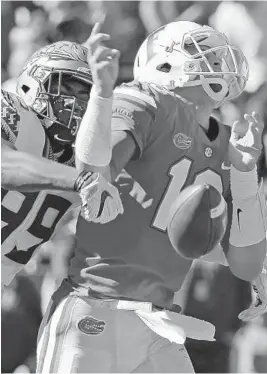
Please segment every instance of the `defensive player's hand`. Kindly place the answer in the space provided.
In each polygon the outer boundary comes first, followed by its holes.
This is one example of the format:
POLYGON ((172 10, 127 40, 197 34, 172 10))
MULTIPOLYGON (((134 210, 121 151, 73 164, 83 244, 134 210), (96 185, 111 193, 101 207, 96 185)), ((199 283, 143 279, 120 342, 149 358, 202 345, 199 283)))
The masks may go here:
POLYGON ((87 57, 90 68, 91 68, 93 80, 96 92, 99 96, 108 98, 112 95, 113 89, 117 80, 119 71, 119 61, 120 53, 118 50, 109 48, 102 43, 110 39, 110 35, 104 33, 100 33, 101 23, 97 22, 94 26, 90 36, 86 43, 84 44, 88 49, 88 55, 87 57))
POLYGON ((264 125, 258 113, 254 112, 251 115, 247 114, 244 115, 245 123, 238 121, 234 122, 232 127, 230 140, 229 145, 229 160, 234 167, 238 170, 242 172, 247 172, 252 170, 256 165, 258 160, 261 153, 262 145, 262 136, 264 125))
POLYGON ((118 189, 113 185, 106 180, 102 175, 98 173, 94 173, 83 185, 79 192, 82 202, 82 216, 89 222, 102 223, 106 223, 111 221, 115 219, 118 215, 123 213, 123 206, 120 197, 118 189))

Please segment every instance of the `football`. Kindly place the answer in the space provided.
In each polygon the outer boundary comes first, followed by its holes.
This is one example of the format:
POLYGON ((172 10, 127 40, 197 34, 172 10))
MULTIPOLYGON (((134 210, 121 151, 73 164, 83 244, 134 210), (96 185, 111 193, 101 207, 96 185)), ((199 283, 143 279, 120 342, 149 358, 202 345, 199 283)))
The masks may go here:
POLYGON ((167 232, 171 243, 175 250, 182 256, 188 259, 196 259, 212 251, 219 243, 224 236, 227 224, 227 205, 223 197, 219 191, 211 185, 205 184, 192 185, 182 190, 173 204, 170 213, 168 221, 167 232))

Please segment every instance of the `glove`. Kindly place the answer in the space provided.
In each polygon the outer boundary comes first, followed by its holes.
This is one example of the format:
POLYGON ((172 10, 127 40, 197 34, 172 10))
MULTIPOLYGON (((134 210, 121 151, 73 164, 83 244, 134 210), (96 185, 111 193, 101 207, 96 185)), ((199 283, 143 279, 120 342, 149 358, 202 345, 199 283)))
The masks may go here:
POLYGON ((103 223, 101 224, 107 223, 115 219, 118 215, 124 212, 118 189, 110 183, 99 173, 86 172, 82 172, 76 180, 74 188, 79 194, 82 202, 82 215, 88 222, 103 223))

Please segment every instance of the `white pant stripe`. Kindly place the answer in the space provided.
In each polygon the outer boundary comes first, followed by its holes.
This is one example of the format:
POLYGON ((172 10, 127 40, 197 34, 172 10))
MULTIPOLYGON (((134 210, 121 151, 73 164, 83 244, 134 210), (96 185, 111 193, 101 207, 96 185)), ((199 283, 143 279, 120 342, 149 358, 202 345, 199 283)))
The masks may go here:
POLYGON ((37 352, 40 352, 42 348, 42 344, 44 343, 44 337, 48 331, 45 330, 49 329, 48 334, 49 335, 48 340, 46 347, 46 351, 43 360, 43 366, 41 372, 42 373, 50 373, 50 367, 54 351, 56 340, 56 332, 58 324, 63 316, 62 313, 64 307, 68 299, 66 298, 58 306, 53 314, 53 317, 51 323, 44 327, 43 333, 39 343, 38 346, 39 346, 37 352))

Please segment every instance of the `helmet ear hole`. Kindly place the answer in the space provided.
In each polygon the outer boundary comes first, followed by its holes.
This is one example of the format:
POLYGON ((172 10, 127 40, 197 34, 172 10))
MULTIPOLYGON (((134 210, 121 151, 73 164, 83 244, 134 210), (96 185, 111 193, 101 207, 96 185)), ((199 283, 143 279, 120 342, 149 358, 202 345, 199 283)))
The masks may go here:
POLYGON ((169 73, 171 69, 171 65, 168 63, 163 63, 165 64, 161 64, 156 67, 157 70, 162 72, 169 73))
POLYGON ((30 89, 31 88, 25 85, 22 85, 21 90, 22 88, 22 91, 26 94, 30 89))

